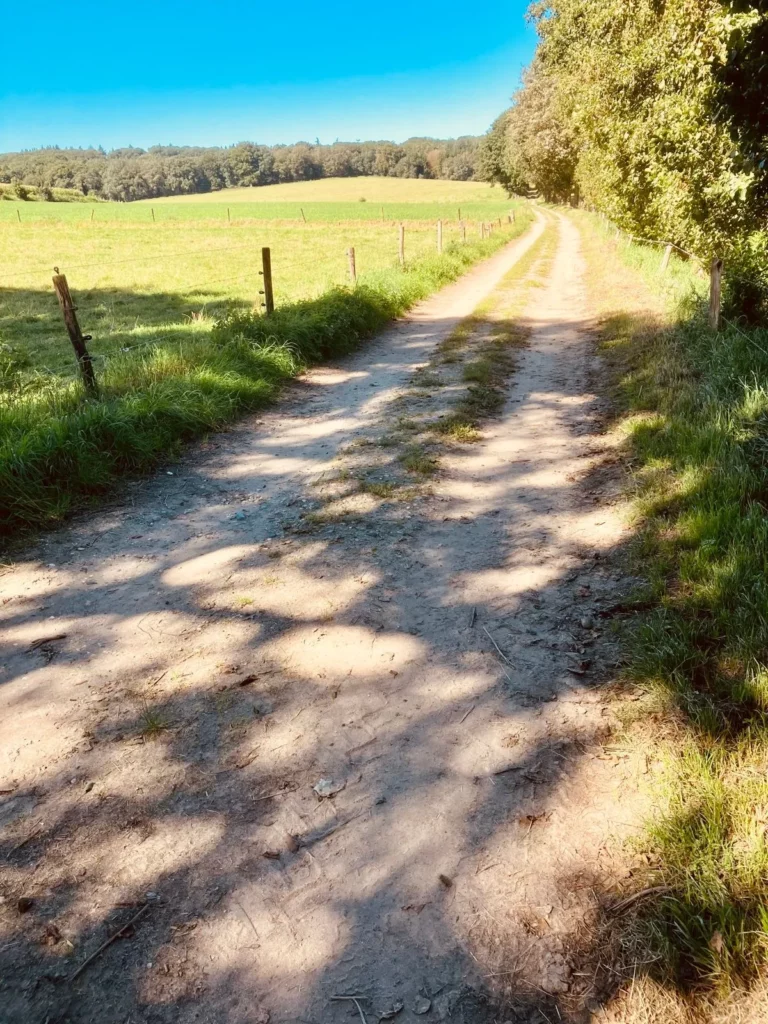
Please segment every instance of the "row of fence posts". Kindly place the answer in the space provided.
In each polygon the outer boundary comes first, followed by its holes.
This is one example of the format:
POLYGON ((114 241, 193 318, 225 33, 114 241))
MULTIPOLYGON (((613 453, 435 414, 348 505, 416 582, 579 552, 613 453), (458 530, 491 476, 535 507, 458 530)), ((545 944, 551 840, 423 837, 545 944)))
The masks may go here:
MULTIPOLYGON (((349 279, 354 286, 357 282, 356 261, 355 247, 347 248, 348 269, 349 279)), ((405 225, 401 223, 398 230, 398 256, 400 265, 405 267, 405 225)), ((502 218, 497 218, 496 224, 480 222, 479 231, 481 239, 489 237, 497 223, 499 228, 502 226, 502 218)), ((436 251, 440 256, 443 252, 443 222, 440 218, 436 223, 436 251)), ((466 242, 466 222, 459 220, 459 227, 460 238, 462 242, 466 242)), ((507 223, 513 225, 516 221, 515 212, 511 211, 507 216, 507 223)))
MULTIPOLYGON (((60 273, 58 267, 54 267, 53 285, 61 310, 66 329, 73 347, 86 393, 95 398, 98 394, 98 386, 91 356, 87 349, 86 342, 91 340, 91 336, 82 333, 76 313, 77 308, 73 302, 66 276, 60 273)), ((271 315, 275 310, 270 247, 262 247, 262 268, 259 273, 263 280, 263 288, 258 291, 264 298, 261 305, 266 315, 271 315)), ((357 284, 357 272, 355 248, 351 246, 347 251, 349 279, 353 286, 357 284)), ((398 253, 400 266, 405 266, 405 225, 400 223, 398 233, 398 253)), ((436 230, 436 247, 438 255, 443 253, 443 221, 438 219, 436 230)), ((480 239, 489 238, 495 226, 491 223, 480 222, 480 239)), ((466 242, 466 223, 460 220, 459 226, 461 242, 466 242)), ((507 216, 507 223, 515 224, 515 214, 512 210, 507 216)), ((502 227, 502 218, 497 218, 498 227, 502 227)))
MULTIPOLYGON (((709 324, 712 330, 719 331, 721 317, 723 258, 715 257, 710 261, 709 274, 709 291, 708 314, 709 324)), ((662 256, 659 270, 662 275, 667 271, 673 251, 677 247, 671 243, 666 243, 662 256)), ((623 232, 617 227, 615 237, 617 241, 623 232)), ((628 235, 629 243, 635 241, 635 236, 628 235)), ((699 258, 694 256, 695 261, 699 258)), ((637 240, 643 242, 642 238, 637 240)))

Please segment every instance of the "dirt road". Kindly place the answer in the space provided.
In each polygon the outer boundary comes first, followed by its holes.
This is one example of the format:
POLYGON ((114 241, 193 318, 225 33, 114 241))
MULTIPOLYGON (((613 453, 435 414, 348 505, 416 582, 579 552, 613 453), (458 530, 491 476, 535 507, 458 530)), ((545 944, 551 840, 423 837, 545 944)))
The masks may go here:
POLYGON ((543 213, 529 234, 422 306, 352 358, 306 375, 271 413, 209 441, 168 473, 133 486, 115 507, 54 534, 0 579, 3 648, 0 708, 0 1022, 329 1022, 397 1016, 398 1021, 582 1020, 602 982, 586 969, 596 895, 622 867, 617 844, 637 823, 636 764, 604 749, 613 719, 605 692, 616 660, 604 617, 626 585, 610 560, 624 536, 590 388, 594 372, 577 230, 566 217, 543 213), (502 290, 525 296, 528 343, 519 353, 500 415, 485 424, 477 445, 443 445, 429 485, 400 492, 354 484, 348 506, 330 515, 328 489, 357 479, 361 451, 385 451, 417 428, 402 415, 416 404, 427 417, 443 414, 461 388, 461 361, 433 357, 482 299, 493 307, 502 290), (77 968, 139 911, 143 916, 71 981, 77 968))

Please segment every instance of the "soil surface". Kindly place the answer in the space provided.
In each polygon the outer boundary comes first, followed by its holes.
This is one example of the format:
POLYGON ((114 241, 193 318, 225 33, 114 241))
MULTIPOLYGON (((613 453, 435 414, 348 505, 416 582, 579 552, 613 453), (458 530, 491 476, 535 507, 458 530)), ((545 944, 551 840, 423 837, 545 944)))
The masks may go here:
POLYGON ((294 384, 275 409, 193 449, 177 467, 126 488, 118 503, 52 534, 0 578, 0 900, 0 1021, 24 1022, 307 1022, 585 1020, 604 990, 590 944, 600 896, 627 872, 621 843, 638 826, 643 763, 610 745, 616 699, 611 686, 617 660, 610 619, 629 586, 614 557, 628 536, 594 388, 600 369, 593 350, 577 228, 564 216, 545 213, 528 233, 343 362, 313 370, 294 384), (516 348, 502 406, 473 445, 437 441, 418 450, 429 464, 408 468, 418 430, 462 396, 462 366, 488 334, 477 322, 459 356, 438 357, 458 327, 483 299, 496 312, 516 288, 527 342, 516 348), (387 450, 398 473, 414 480, 360 487, 362 456, 380 476, 387 450))

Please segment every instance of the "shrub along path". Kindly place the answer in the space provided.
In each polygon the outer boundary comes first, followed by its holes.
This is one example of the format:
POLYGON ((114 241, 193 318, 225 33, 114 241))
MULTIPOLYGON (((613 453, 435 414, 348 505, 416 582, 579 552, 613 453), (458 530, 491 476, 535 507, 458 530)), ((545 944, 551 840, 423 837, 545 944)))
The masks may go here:
POLYGON ((0 578, 0 612, 5 644, 0 691, 0 970, 3 1010, 13 1021, 253 1021, 433 1020, 576 1020, 609 988, 599 910, 628 871, 617 842, 637 826, 640 804, 635 781, 646 759, 608 747, 617 698, 608 688, 617 654, 603 627, 627 586, 610 559, 625 537, 589 374, 593 369, 577 229, 562 217, 545 214, 528 234, 431 299, 356 355, 304 375, 275 410, 212 439, 171 472, 134 486, 124 504, 64 528, 0 578), (122 936, 88 961, 126 923, 122 936))

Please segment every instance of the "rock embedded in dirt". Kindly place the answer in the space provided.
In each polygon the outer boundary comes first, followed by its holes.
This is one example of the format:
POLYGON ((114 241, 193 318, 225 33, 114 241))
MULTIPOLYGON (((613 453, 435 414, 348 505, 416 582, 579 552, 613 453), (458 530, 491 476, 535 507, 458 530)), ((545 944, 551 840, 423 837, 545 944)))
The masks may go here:
POLYGON ((404 1008, 404 1003, 401 1001, 395 1001, 391 1007, 379 1014, 379 1020, 388 1020, 397 1016, 404 1008))
POLYGON ((313 786, 313 790, 319 799, 327 799, 331 798, 343 790, 346 786, 346 780, 341 780, 321 779, 313 786))
POLYGON ((429 1012, 432 1005, 431 1000, 423 996, 417 996, 412 1005, 412 1012, 416 1015, 423 1015, 429 1012))

